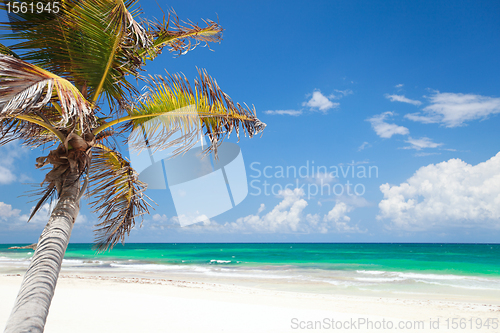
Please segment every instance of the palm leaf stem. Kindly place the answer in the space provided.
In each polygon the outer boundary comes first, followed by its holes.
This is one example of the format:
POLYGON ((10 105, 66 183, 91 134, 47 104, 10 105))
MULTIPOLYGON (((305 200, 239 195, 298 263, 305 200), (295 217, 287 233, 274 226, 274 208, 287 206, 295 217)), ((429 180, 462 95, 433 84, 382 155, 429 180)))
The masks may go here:
POLYGON ((109 58, 105 69, 100 82, 96 90, 92 99, 92 104, 95 105, 99 97, 104 84, 113 63, 115 56, 117 52, 119 43, 121 40, 122 21, 121 20, 118 28, 115 41, 109 58))
POLYGON ((63 133, 49 124, 42 120, 39 120, 29 116, 25 115, 16 115, 14 118, 30 122, 36 124, 45 128, 51 132, 55 135, 64 143, 65 139, 65 137, 63 133))
MULTIPOLYGON (((132 120, 146 118, 151 118, 161 116, 166 116, 170 112, 158 112, 160 113, 155 113, 143 115, 125 116, 104 124, 103 124, 91 132, 95 135, 107 129, 108 128, 120 123, 132 120)), ((200 116, 212 117, 217 118, 217 117, 222 118, 237 118, 243 120, 252 120, 252 118, 242 115, 232 114, 234 115, 221 114, 217 114, 197 112, 196 114, 200 116)), ((177 116, 182 114, 176 113, 177 116)))

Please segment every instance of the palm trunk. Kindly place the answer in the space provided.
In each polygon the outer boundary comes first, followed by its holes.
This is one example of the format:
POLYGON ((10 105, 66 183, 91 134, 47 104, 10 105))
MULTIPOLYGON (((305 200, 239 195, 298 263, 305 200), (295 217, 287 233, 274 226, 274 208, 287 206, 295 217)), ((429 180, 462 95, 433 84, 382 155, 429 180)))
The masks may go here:
POLYGON ((25 275, 12 312, 5 328, 5 333, 43 332, 50 305, 55 289, 63 258, 70 239, 72 228, 79 211, 79 183, 77 174, 69 174, 65 180, 58 203, 52 212, 50 219, 41 235, 30 265, 25 275))

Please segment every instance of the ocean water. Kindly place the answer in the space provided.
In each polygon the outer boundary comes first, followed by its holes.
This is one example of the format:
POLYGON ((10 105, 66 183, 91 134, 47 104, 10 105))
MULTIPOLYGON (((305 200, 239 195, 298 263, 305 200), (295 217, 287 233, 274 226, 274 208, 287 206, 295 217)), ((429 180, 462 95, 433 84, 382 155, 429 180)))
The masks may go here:
MULTIPOLYGON (((128 244, 116 246, 112 251, 98 254, 92 249, 92 244, 69 244, 63 264, 62 274, 80 274, 179 279, 195 281, 230 284, 279 290, 335 294, 361 294, 376 296, 395 296, 408 295, 449 299, 500 300, 500 244, 375 244, 287 243, 223 244, 207 243, 203 244, 170 243, 166 244, 128 244)), ((22 274, 28 266, 33 250, 7 250, 10 245, 0 245, 0 274, 22 274)))

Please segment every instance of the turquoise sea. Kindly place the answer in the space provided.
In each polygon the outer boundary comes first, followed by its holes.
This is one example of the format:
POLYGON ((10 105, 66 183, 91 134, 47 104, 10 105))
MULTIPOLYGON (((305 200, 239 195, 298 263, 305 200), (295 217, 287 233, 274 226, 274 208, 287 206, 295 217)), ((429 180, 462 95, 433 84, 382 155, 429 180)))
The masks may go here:
MULTIPOLYGON (((500 299, 500 244, 427 244, 291 243, 223 243, 201 243, 153 244, 119 244, 112 251, 98 254, 92 248, 92 244, 70 244, 66 253, 61 274, 109 275, 160 278, 181 279, 208 282, 227 283, 278 290, 342 294, 360 292, 374 296, 391 294, 436 295, 449 299, 455 296, 500 299)), ((29 263, 33 250, 7 250, 10 245, 0 245, 0 274, 22 274, 29 263)))

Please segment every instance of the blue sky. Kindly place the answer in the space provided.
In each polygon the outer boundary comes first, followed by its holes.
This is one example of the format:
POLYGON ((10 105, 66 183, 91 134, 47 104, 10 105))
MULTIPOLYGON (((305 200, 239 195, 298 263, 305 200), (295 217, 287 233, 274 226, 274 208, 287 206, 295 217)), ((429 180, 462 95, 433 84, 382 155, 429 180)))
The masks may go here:
MULTIPOLYGON (((202 23, 202 19, 218 20, 225 30, 222 43, 196 49, 178 58, 166 52, 145 68, 152 74, 183 72, 190 80, 196 76, 196 67, 205 68, 233 100, 255 106, 258 117, 268 125, 262 137, 244 138, 239 142, 248 175, 249 194, 241 204, 205 223, 180 228, 169 191, 148 190, 148 194, 159 204, 129 238, 129 242, 283 242, 498 242, 500 234, 500 165, 498 128, 500 124, 500 93, 498 57, 500 53, 500 3, 493 1, 314 1, 254 1, 245 3, 229 1, 207 2, 157 1, 165 11, 173 7, 180 18, 202 23), (279 193, 255 195, 265 180, 277 189, 291 183, 300 185, 279 193), (310 165, 308 177, 277 177, 280 168, 298 169, 310 165), (314 194, 315 186, 325 185, 345 192, 341 195, 314 194), (326 166, 327 174, 312 172, 312 166, 326 166), (357 177, 359 171, 372 169, 372 177, 357 177), (267 166, 273 177, 257 176, 267 166), (341 174, 352 166, 357 174, 341 174), (356 185, 360 195, 349 195, 356 185)), ((44 172, 34 169, 35 159, 42 151, 29 151, 14 144, 0 149, 0 243, 35 242, 48 218, 42 213, 30 224, 24 223, 33 205, 29 197, 19 197, 32 188, 24 183, 41 183, 44 172)), ((72 237, 72 242, 91 242, 96 216, 89 211, 84 200, 72 237)), ((159 13, 156 1, 142 1, 144 15, 151 18, 159 13)))

